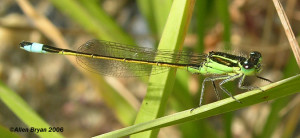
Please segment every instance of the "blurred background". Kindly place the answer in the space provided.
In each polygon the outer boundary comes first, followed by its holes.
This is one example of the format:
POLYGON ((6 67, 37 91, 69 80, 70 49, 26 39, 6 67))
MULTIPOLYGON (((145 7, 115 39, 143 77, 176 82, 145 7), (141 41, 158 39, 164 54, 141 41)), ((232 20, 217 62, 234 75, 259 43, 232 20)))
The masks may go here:
MULTIPOLYGON (((37 54, 24 51, 19 48, 19 42, 26 41, 37 42, 75 50, 87 41, 94 38, 128 44, 155 48, 159 42, 170 9, 172 5, 172 0, 91 0, 87 1, 81 0, 70 1, 66 0, 0 0, 0 79, 4 86, 16 93, 44 120, 52 126, 64 127, 63 137, 89 137, 105 133, 131 125, 134 120, 147 89, 147 78, 121 78, 107 77, 82 70, 76 63, 75 57, 69 57, 51 54, 37 54)), ((207 53, 212 50, 229 51, 247 56, 252 51, 260 51, 263 56, 263 69, 260 76, 277 81, 300 73, 272 1, 250 0, 198 0, 195 5, 194 12, 185 40, 183 49, 200 53, 207 53)), ((224 114, 208 118, 161 129, 158 137, 289 137, 300 137, 299 129, 300 99, 299 95, 293 95, 224 114)), ((174 91, 168 102, 165 115, 197 107, 199 100, 199 87, 204 76, 198 75, 193 75, 178 70, 174 87, 174 91)), ((1 101, 0 106, 0 128, 3 133, 13 126, 28 127, 1 101)), ((283 0, 282 4, 285 9, 295 35, 299 35, 300 19, 300 3, 295 0, 283 0)), ((205 103, 210 103, 217 100, 212 88, 208 82, 205 93, 205 103)), ((246 80, 247 85, 263 86, 269 83, 252 77, 246 80)), ((237 88, 237 81, 225 86, 236 94, 245 92, 237 88)), ((17 133, 16 137, 39 137, 33 133, 17 133)), ((221 93, 221 98, 227 98, 225 94, 221 93)))

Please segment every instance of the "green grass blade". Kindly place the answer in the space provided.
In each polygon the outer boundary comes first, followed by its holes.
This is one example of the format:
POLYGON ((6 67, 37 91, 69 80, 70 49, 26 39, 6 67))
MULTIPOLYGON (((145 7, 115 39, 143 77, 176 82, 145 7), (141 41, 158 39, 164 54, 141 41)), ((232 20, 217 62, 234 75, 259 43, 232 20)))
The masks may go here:
MULTIPOLYGON (((206 30, 208 30, 209 27, 208 22, 209 18, 215 17, 208 14, 211 13, 210 8, 210 3, 214 3, 212 1, 208 0, 199 0, 201 1, 196 1, 195 9, 194 13, 196 20, 195 19, 197 26, 196 24, 197 41, 198 39, 197 44, 196 51, 199 53, 204 53, 205 47, 204 41, 206 30)), ((195 137, 212 137, 210 138, 220 137, 219 135, 218 137, 218 132, 213 128, 212 127, 208 121, 209 120, 202 119, 204 120, 201 120, 190 122, 194 124, 192 125, 198 125, 195 127, 197 130, 195 137)), ((196 104, 193 105, 196 106, 199 104, 199 99, 201 91, 201 89, 199 89, 195 99, 197 99, 196 103, 196 104)), ((201 88, 203 80, 204 79, 202 75, 200 78, 199 76, 199 88, 201 88)), ((186 123, 184 124, 188 124, 190 123, 186 123)))
POLYGON ((170 0, 151 0, 152 2, 154 11, 153 11, 155 19, 155 23, 158 25, 156 25, 157 29, 156 27, 157 30, 156 31, 159 38, 162 34, 163 33, 166 22, 167 19, 170 11, 170 9, 172 5, 172 1, 170 0))
POLYGON ((228 112, 235 110, 255 104, 262 102, 271 100, 275 99, 289 95, 294 94, 300 91, 300 87, 298 86, 300 83, 300 74, 295 76, 291 77, 281 81, 262 87, 260 88, 264 91, 259 90, 255 90, 243 93, 235 96, 236 99, 241 100, 242 104, 237 103, 236 101, 231 98, 229 98, 209 104, 203 106, 192 111, 188 110, 177 113, 154 120, 139 124, 135 125, 98 136, 99 137, 121 137, 125 136, 144 131, 156 129, 185 122, 192 121, 209 117, 228 112))
MULTIPOLYGON (((133 124, 136 114, 136 109, 113 88, 101 77, 91 77, 89 76, 89 78, 93 79, 93 82, 95 86, 97 86, 99 92, 101 96, 103 101, 111 108, 115 115, 122 125, 127 126, 133 124)), ((95 75, 90 73, 89 75, 90 75, 95 75)))
POLYGON ((229 8, 229 4, 228 0, 216 0, 216 4, 217 10, 223 24, 224 29, 223 38, 224 44, 225 42, 224 49, 230 51, 231 49, 230 41, 231 31, 231 24, 229 11, 228 6, 229 8))
MULTIPOLYGON (((165 73, 150 76, 147 94, 144 99, 136 120, 134 124, 137 124, 158 118, 164 114, 166 103, 169 96, 172 91, 173 86, 175 79, 175 70, 171 69, 170 71, 165 73)), ((185 1, 177 0, 173 2, 171 10, 158 48, 161 49, 177 50, 183 43, 184 39, 192 13, 194 2, 193 0, 187 0, 185 1)), ((156 130, 147 132, 132 136, 135 137, 144 137, 142 138, 151 137, 156 137, 159 130, 156 130)))
POLYGON ((157 33, 157 27, 155 22, 155 18, 153 12, 153 10, 152 1, 146 0, 137 0, 137 5, 140 11, 143 16, 147 21, 148 26, 152 33, 152 34, 156 35, 157 33))
MULTIPOLYGON (((176 75, 176 79, 174 87, 174 91, 172 95, 176 98, 176 100, 172 105, 176 104, 174 107, 176 111, 180 111, 184 110, 197 106, 198 101, 193 100, 199 98, 194 98, 189 91, 189 85, 188 87, 189 79, 189 73, 184 70, 177 70, 176 75)), ((199 121, 195 121, 183 124, 178 125, 179 130, 180 129, 182 138, 183 137, 202 137, 209 132, 207 128, 209 128, 208 123, 204 120, 197 120, 199 121)), ((209 135, 212 138, 214 138, 213 135, 218 133, 214 133, 209 135)))
MULTIPOLYGON (((42 118, 40 118, 38 114, 34 112, 26 102, 18 95, 7 87, 0 81, 0 98, 7 107, 21 120, 30 128, 30 127, 41 128, 46 128, 48 131, 50 126, 50 125, 45 122, 42 118)), ((39 132, 41 133, 35 133, 39 136, 43 138, 57 138, 64 137, 60 134, 55 132, 47 132, 43 133, 39 132)))
POLYGON ((196 2, 195 11, 196 18, 197 28, 198 40, 197 47, 197 52, 202 53, 204 52, 204 42, 205 32, 207 25, 206 27, 207 14, 208 10, 207 9, 208 4, 208 0, 201 0, 196 2))
POLYGON ((83 3, 79 3, 79 1, 67 0, 51 0, 51 1, 58 9, 62 11, 78 23, 86 30, 96 36, 100 39, 108 40, 113 41, 120 42, 128 44, 134 44, 134 42, 132 38, 125 33, 123 31, 103 10, 101 7, 97 7, 95 2, 93 1, 80 1, 83 3))
POLYGON ((162 0, 164 1, 158 0, 150 0, 152 1, 144 0, 138 0, 137 2, 140 10, 143 15, 147 20, 147 22, 149 25, 151 31, 156 37, 160 37, 163 31, 167 18, 169 14, 172 3, 172 1, 170 0, 162 0))
POLYGON ((13 133, 7 129, 2 126, 0 126, 0 137, 3 138, 21 138, 21 136, 16 133, 13 133))
MULTIPOLYGON (((105 11, 100 7, 98 2, 94 0, 87 0, 89 1, 83 0, 79 0, 80 4, 82 4, 84 7, 92 17, 96 23, 97 23, 101 30, 96 30, 102 32, 107 35, 109 36, 109 40, 114 40, 112 41, 120 42, 128 44, 134 44, 134 40, 126 33, 123 30, 109 15, 107 15, 105 11)), ((99 39, 103 39, 100 35, 99 39)))
MULTIPOLYGON (((157 0, 153 0, 149 1, 145 0, 138 0, 138 5, 140 10, 145 18, 147 19, 148 23, 150 29, 153 34, 153 36, 160 37, 162 33, 171 7, 172 1, 170 0, 163 0, 165 1, 157 0)), ((176 110, 177 111, 181 111, 190 107, 194 107, 195 105, 193 101, 193 99, 190 93, 189 92, 188 85, 189 73, 183 70, 177 70, 176 75, 174 90, 172 97, 175 97, 176 100, 171 101, 171 108, 176 110)), ((181 133, 183 137, 198 137, 202 135, 205 130, 203 128, 200 132, 199 130, 199 126, 204 126, 203 123, 199 124, 199 122, 193 122, 189 123, 178 126, 179 130, 181 133)))
MULTIPOLYGON (((231 24, 229 11, 228 6, 229 8, 229 4, 228 0, 216 0, 216 8, 219 16, 223 24, 224 31, 223 36, 224 48, 226 51, 230 51, 231 49, 230 39, 231 33, 231 24)), ((231 132, 232 125, 233 113, 229 112, 229 113, 224 114, 223 119, 224 121, 223 125, 225 130, 225 137, 227 138, 231 138, 232 136, 232 130, 231 132)), ((232 91, 233 91, 234 85, 231 82, 230 86, 232 86, 227 88, 231 88, 227 90, 232 91)))
MULTIPOLYGON (((125 33, 117 23, 106 14, 101 7, 100 8, 96 2, 92 0, 88 1, 79 0, 81 1, 63 0, 51 0, 54 5, 68 16, 81 25, 84 29, 93 34, 99 39, 109 40, 113 41, 120 42, 127 44, 134 44, 133 39, 125 33)), ((98 84, 95 84, 99 91, 102 97, 105 102, 113 111, 118 119, 123 125, 127 126, 132 124, 137 111, 117 92, 110 86, 105 82, 103 78, 99 76, 95 77, 95 75, 89 75, 88 77, 94 80, 98 84)))

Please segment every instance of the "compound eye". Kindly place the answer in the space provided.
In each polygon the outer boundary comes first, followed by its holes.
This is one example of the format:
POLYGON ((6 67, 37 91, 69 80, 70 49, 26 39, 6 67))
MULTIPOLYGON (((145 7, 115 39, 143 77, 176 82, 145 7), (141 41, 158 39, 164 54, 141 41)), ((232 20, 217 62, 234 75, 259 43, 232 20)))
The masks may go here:
POLYGON ((254 51, 250 53, 250 58, 261 58, 261 53, 256 51, 254 51))
POLYGON ((244 62, 243 67, 245 69, 251 69, 255 66, 254 65, 248 62, 244 62))
POLYGON ((262 67, 261 66, 259 63, 256 68, 258 69, 262 67))

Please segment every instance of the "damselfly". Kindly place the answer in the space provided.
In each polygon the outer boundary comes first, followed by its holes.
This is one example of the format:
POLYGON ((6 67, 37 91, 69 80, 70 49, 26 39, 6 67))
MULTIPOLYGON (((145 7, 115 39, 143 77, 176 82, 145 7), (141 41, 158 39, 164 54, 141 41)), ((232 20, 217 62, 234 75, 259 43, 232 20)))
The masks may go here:
POLYGON ((229 96, 232 97, 235 101, 239 102, 223 85, 228 82, 239 78, 238 88, 243 89, 249 89, 247 90, 257 89, 260 87, 244 86, 243 83, 246 76, 255 76, 260 79, 271 82, 271 81, 265 78, 256 75, 261 71, 261 65, 262 57, 260 53, 255 51, 250 53, 248 58, 241 56, 234 55, 221 52, 216 52, 212 51, 207 54, 198 54, 186 52, 177 52, 166 50, 157 50, 149 48, 138 47, 112 42, 100 40, 90 40, 84 44, 76 51, 66 49, 62 49, 38 43, 24 42, 20 42, 20 48, 30 52, 41 53, 51 53, 76 56, 79 64, 84 68, 95 72, 99 72, 104 75, 121 77, 132 76, 142 76, 160 73, 169 68, 183 69, 195 74, 210 75, 203 80, 199 104, 201 107, 205 86, 205 82, 211 81, 218 98, 219 99, 215 83, 216 80, 223 80, 219 83, 219 87, 229 96), (132 71, 131 75, 128 71, 132 71))

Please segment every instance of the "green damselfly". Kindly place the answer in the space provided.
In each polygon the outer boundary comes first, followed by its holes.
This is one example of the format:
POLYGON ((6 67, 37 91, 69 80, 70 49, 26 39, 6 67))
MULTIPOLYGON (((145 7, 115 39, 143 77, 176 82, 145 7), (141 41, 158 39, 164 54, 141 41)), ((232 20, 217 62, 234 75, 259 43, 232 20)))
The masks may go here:
POLYGON ((201 107, 205 86, 205 82, 211 81, 218 98, 219 99, 215 83, 218 80, 222 80, 218 86, 229 96, 232 97, 235 101, 240 102, 222 85, 228 82, 239 79, 238 87, 241 89, 246 89, 250 90, 255 89, 261 89, 258 87, 244 86, 243 83, 246 76, 255 76, 260 79, 270 82, 272 81, 256 75, 261 71, 261 65, 262 57, 260 53, 255 51, 250 53, 248 58, 241 56, 234 55, 222 52, 216 52, 212 51, 207 54, 199 54, 187 52, 177 52, 166 50, 157 50, 149 48, 137 47, 122 44, 114 42, 99 40, 90 40, 84 44, 76 51, 66 49, 62 49, 38 43, 26 42, 20 42, 20 48, 30 52, 41 53, 51 53, 76 56, 79 64, 84 68, 94 72, 99 72, 104 75, 121 77, 136 76, 142 76, 164 72, 166 69, 171 68, 183 69, 195 74, 211 75, 203 80, 199 104, 201 107), (127 71, 134 71, 131 74, 127 71))

